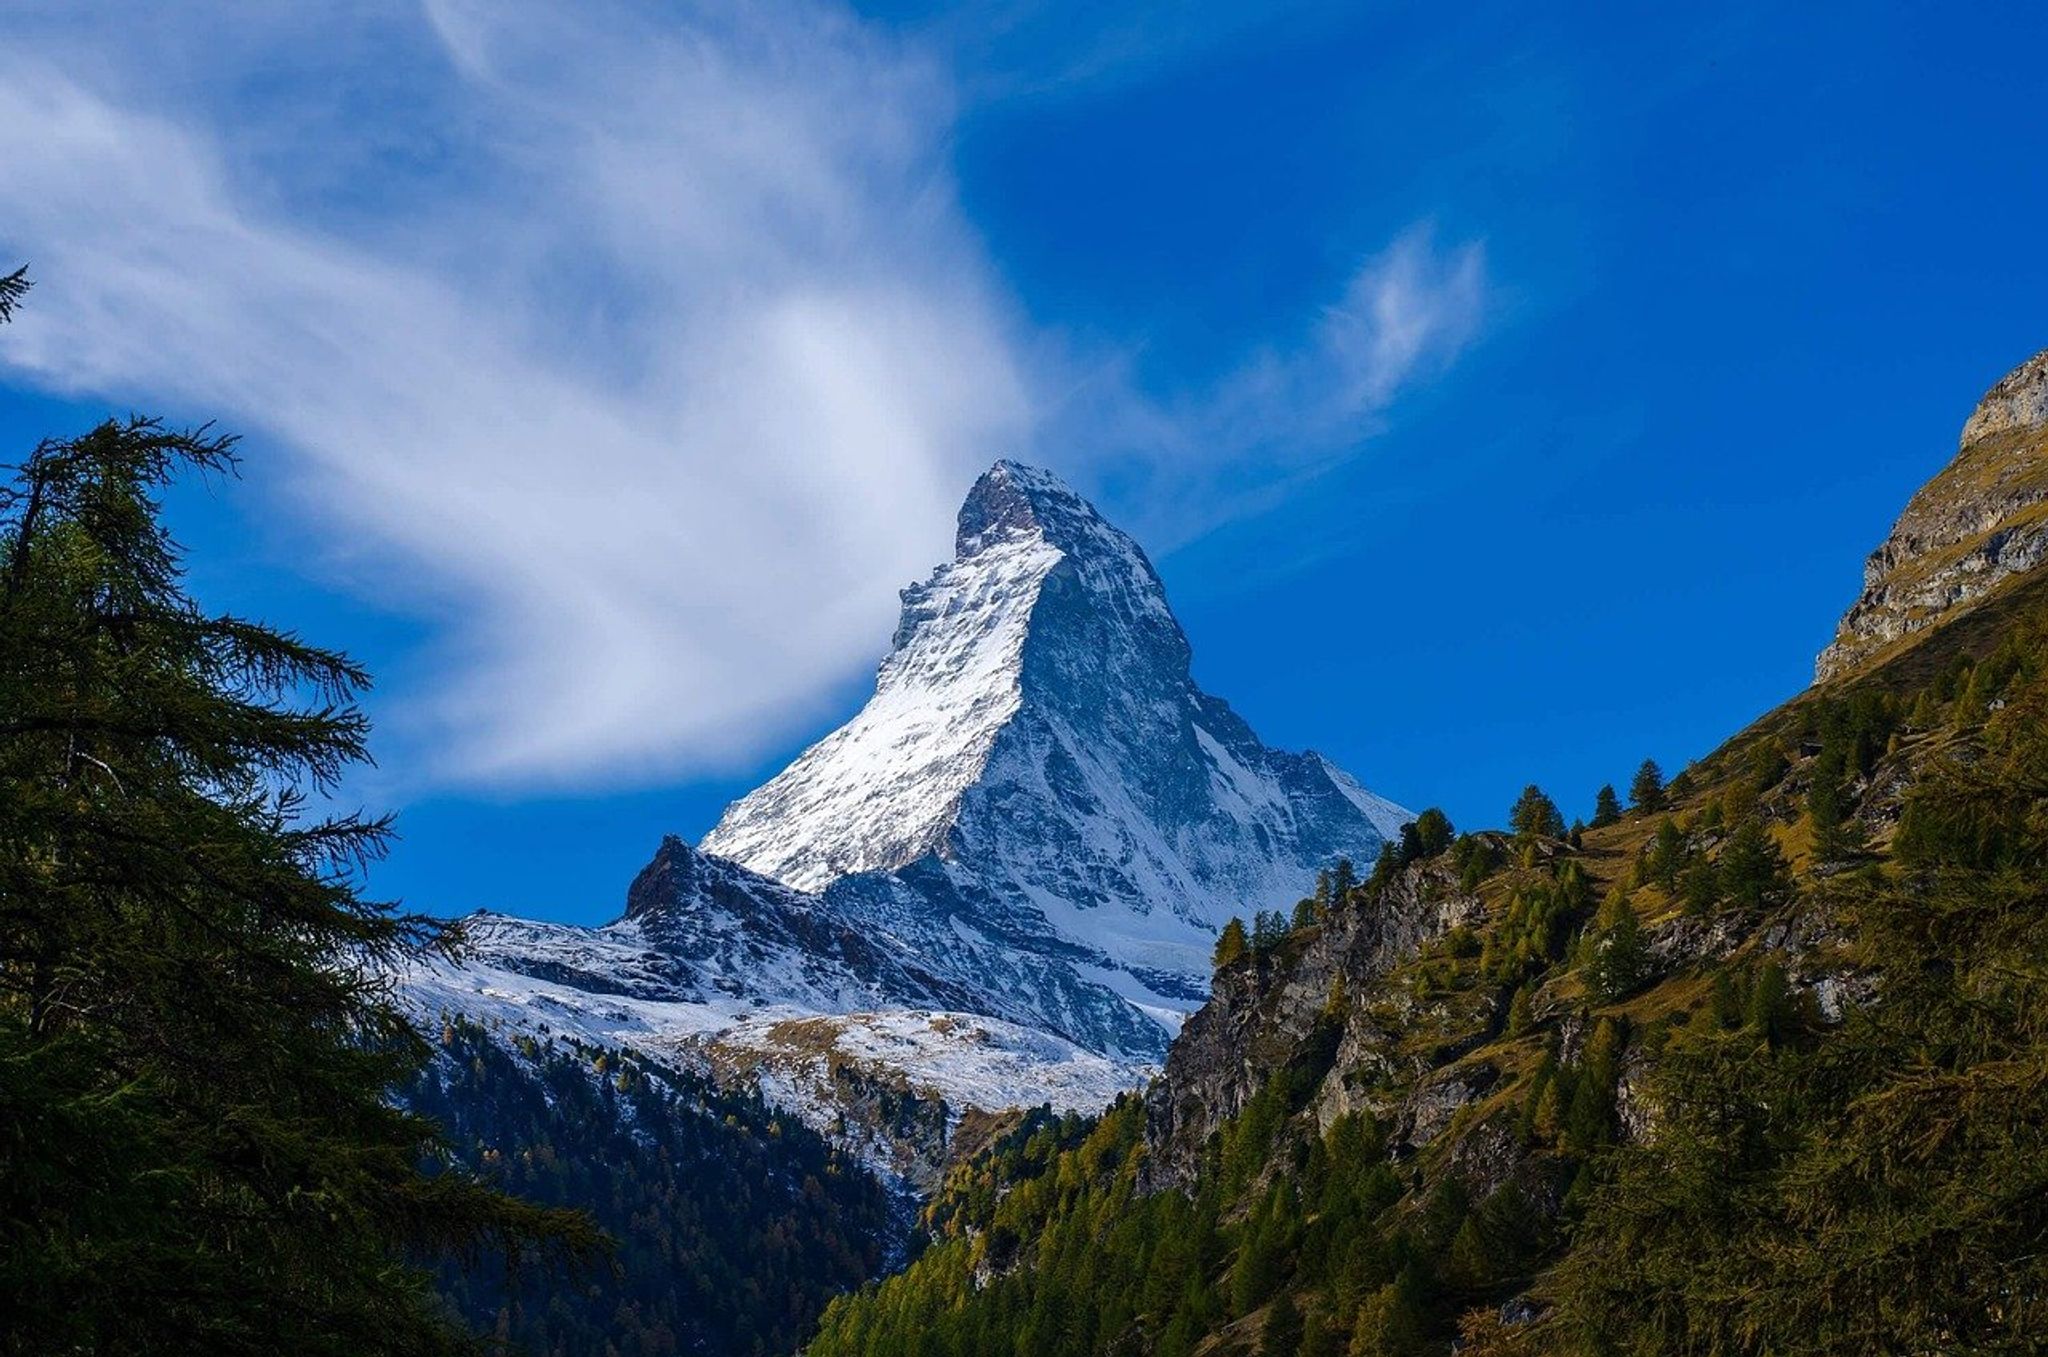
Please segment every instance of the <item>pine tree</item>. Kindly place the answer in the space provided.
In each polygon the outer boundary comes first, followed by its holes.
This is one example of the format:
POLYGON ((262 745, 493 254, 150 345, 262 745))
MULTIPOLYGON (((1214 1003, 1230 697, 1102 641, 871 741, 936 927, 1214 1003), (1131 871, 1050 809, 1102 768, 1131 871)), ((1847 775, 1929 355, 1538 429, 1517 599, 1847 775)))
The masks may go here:
POLYGON ((1571 1153, 1582 1157, 1613 1141, 1616 1094, 1619 1076, 1623 1029, 1615 1019, 1603 1018, 1596 1026, 1584 1054, 1562 1130, 1563 1145, 1571 1153))
POLYGON ((1509 1036, 1518 1036, 1528 1031, 1534 1025, 1532 985, 1524 983, 1515 990, 1511 1000, 1506 1021, 1506 1031, 1509 1036))
POLYGON ((1299 1357, 1304 1335, 1304 1320, 1299 1308, 1291 1293, 1283 1290, 1270 1306, 1261 1331, 1260 1357, 1299 1357))
POLYGON ((1712 912, 1720 901, 1720 874, 1713 863, 1702 858, 1693 863, 1683 874, 1681 885, 1686 913, 1695 916, 1703 916, 1712 912))
POLYGON ((1736 828, 1722 854, 1719 875, 1722 893, 1731 904, 1739 908, 1756 909, 1789 888, 1789 873, 1781 851, 1759 819, 1751 817, 1736 828))
POLYGON ((1558 1277, 1560 1346, 1599 1342, 1619 1351, 2031 1352, 2048 1317, 2048 1078, 2048 943, 2038 921, 2048 900, 2048 823, 2038 809, 2048 763, 2048 680, 2035 679, 1971 741, 1966 758, 1937 759, 1908 793, 1890 871, 1833 878, 1828 900, 1854 928, 1848 952, 1870 971, 1877 1001, 1852 1008, 1826 1033, 1802 1032, 1780 968, 1768 961, 1757 970, 1737 1033, 1733 982, 1714 994, 1722 1030, 1666 1048, 1655 1075, 1658 1135, 1615 1153, 1558 1277))
POLYGON ((1402 864, 1434 857, 1446 851, 1456 838, 1456 832, 1449 818, 1441 809, 1433 807, 1422 811, 1414 821, 1402 826, 1400 857, 1402 864))
POLYGON ((1774 958, 1766 961, 1757 973, 1746 1008, 1744 1025, 1773 1046, 1781 1044, 1790 1036, 1792 1010, 1788 980, 1782 964, 1774 958))
POLYGON ((1297 1349, 1298 1357, 1342 1357, 1339 1335, 1320 1309, 1310 1313, 1304 1324, 1302 1337, 1297 1349))
POLYGON ((1650 961, 1647 941, 1641 927, 1639 918, 1626 892, 1617 891, 1604 905, 1592 946, 1592 955, 1587 969, 1586 982, 1589 993, 1600 1003, 1614 1003, 1636 990, 1648 976, 1650 961))
POLYGON ((1555 803, 1537 785, 1529 784, 1523 791, 1511 810, 1509 823, 1512 830, 1520 839, 1549 838, 1561 838, 1567 830, 1561 813, 1555 803))
POLYGON ((1593 818, 1591 823, 1593 828, 1603 828, 1618 822, 1622 817, 1622 809, 1615 788, 1610 784, 1603 784, 1596 794, 1596 802, 1593 818))
POLYGON ((1655 760, 1646 758, 1639 767, 1632 780, 1630 795, 1631 809, 1637 814, 1647 814, 1662 811, 1667 805, 1664 781, 1661 769, 1655 760))
POLYGON ((1689 849, 1687 839, 1673 818, 1666 816, 1660 823, 1644 863, 1645 878, 1669 891, 1675 889, 1681 871, 1685 864, 1689 849))
POLYGON ((1213 969, 1221 970, 1243 957, 1249 949, 1249 942, 1243 920, 1234 916, 1226 924, 1219 934, 1212 956, 1213 969))
MULTIPOLYGON (((183 590, 181 552, 159 521, 159 494, 176 475, 231 472, 233 439, 133 418, 35 448, 0 492, 0 960, 0 1124, 35 1130, 0 1147, 0 1220, 7 1222, 0 1300, 13 1350, 343 1354, 445 1351, 461 1343, 412 1260, 491 1243, 592 1242, 586 1225, 500 1196, 460 1172, 421 1173, 441 1153, 432 1124, 386 1099, 429 1053, 391 995, 395 965, 459 941, 445 926, 362 899, 356 870, 384 848, 387 822, 351 814, 317 817, 311 809, 365 753, 367 723, 352 699, 368 679, 348 658, 239 618, 207 615, 183 590)), ((0 284, 0 304, 10 311, 22 292, 18 274, 0 284)))
POLYGON ((1422 1312, 1415 1294, 1416 1286, 1404 1278, 1383 1286, 1362 1305, 1354 1322, 1353 1338, 1348 1350, 1349 1357, 1417 1357, 1428 1349, 1422 1312))

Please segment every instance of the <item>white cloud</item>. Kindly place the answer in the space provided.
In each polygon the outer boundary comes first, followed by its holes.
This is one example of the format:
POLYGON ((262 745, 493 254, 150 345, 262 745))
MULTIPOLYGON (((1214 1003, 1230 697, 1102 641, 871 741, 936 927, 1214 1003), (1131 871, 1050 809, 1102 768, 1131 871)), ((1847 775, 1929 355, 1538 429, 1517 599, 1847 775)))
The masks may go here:
POLYGON ((1486 298, 1484 248, 1475 242, 1440 250, 1431 227, 1425 224, 1408 229, 1381 253, 1361 264, 1303 341, 1287 351, 1263 353, 1200 403, 1190 422, 1224 455, 1235 457, 1256 449, 1278 457, 1314 460, 1366 436, 1403 388, 1440 373, 1464 349, 1478 329, 1486 298))
MULTIPOLYGON (((384 711, 439 778, 507 786, 639 781, 733 759, 789 732, 890 633, 895 588, 928 568, 966 481, 993 457, 1027 449, 1063 375, 1037 361, 960 210, 945 161, 954 112, 947 73, 833 8, 805 3, 670 9, 434 0, 422 10, 282 7, 256 23, 247 9, 133 9, 126 22, 26 21, 0 57, 0 242, 36 266, 36 305, 0 337, 0 358, 53 389, 202 408, 289 451, 305 509, 349 570, 435 623, 437 676, 384 711)), ((1483 275, 1476 249, 1441 252, 1415 233, 1366 266, 1301 346, 1252 364, 1217 392, 1164 407, 1124 389, 1099 409, 1098 446, 1175 460, 1353 438, 1403 386, 1455 354, 1477 318, 1483 275)))
POLYGON ((1212 385, 1157 398, 1147 395, 1118 364, 1104 365, 1094 386, 1066 396, 1065 423, 1094 429, 1102 452, 1137 462, 1145 486, 1139 534, 1158 549, 1184 542, 1224 521, 1263 510, 1345 457, 1381 430, 1388 410, 1402 393, 1442 374, 1480 332, 1489 300, 1484 247, 1477 241, 1442 247, 1431 223, 1413 225, 1353 271, 1338 295, 1290 344, 1260 349, 1212 385))

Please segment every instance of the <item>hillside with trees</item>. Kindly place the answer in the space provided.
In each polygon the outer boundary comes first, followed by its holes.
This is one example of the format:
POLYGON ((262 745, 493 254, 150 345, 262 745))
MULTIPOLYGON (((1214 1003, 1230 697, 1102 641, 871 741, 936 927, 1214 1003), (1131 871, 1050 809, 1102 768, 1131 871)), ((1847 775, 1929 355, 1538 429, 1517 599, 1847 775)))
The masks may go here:
MULTIPOLYGON (((460 927, 365 898, 362 873, 389 842, 388 819, 331 809, 341 778, 367 761, 369 725, 357 702, 369 676, 346 656, 243 618, 208 613, 184 588, 184 555, 162 521, 162 497, 178 478, 232 475, 234 439, 131 417, 32 448, 0 489, 0 1353, 55 1353, 416 1354, 521 1351, 543 1354, 781 1353, 795 1346, 829 1296, 873 1275, 900 1234, 899 1212, 878 1181, 786 1115, 645 1060, 553 1042, 511 1045, 459 1021, 421 1032, 397 985, 408 965, 462 953, 460 927)), ((27 294, 20 273, 0 278, 0 320, 27 294)))
POLYGON ((457 1164, 522 1201, 586 1210, 614 1244, 608 1257, 578 1269, 507 1266, 508 1259, 487 1256, 481 1266, 442 1265, 438 1287, 473 1328, 512 1349, 542 1357, 616 1353, 619 1357, 672 1357, 690 1353, 773 1354, 792 1351, 830 1298, 875 1276, 902 1239, 902 1210, 872 1174, 787 1113, 632 1053, 522 1034, 509 1038, 453 1017, 441 1026, 433 1059, 404 1096, 408 1108, 442 1127, 457 1164))
POLYGON ((1370 878, 1279 934, 1226 934, 1214 1001, 1188 1025, 1159 1084, 1089 1124, 1044 1118, 958 1171, 923 1219, 930 1242, 915 1266, 830 1308, 812 1357, 1013 1353, 1473 1354, 2028 1351, 2048 1320, 2048 935, 2040 928, 2048 816, 2048 585, 2036 580, 1877 668, 1802 696, 1669 780, 1648 762, 1633 777, 1628 811, 1602 788, 1594 825, 1569 832, 1552 798, 1530 786, 1513 805, 1509 828, 1390 852, 1370 878))

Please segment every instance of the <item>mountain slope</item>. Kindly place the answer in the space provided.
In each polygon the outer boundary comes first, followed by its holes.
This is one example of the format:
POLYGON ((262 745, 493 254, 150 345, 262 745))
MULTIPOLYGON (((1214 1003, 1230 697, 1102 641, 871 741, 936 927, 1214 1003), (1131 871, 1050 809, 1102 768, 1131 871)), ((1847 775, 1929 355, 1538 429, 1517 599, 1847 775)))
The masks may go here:
MULTIPOLYGON (((1231 915, 1291 905, 1317 870, 1344 856, 1367 863, 1408 816, 1314 755, 1270 751, 1226 704, 1197 690, 1189 674, 1189 647, 1143 550, 1049 472, 1002 461, 978 481, 960 510, 955 559, 903 594, 903 618, 868 705, 767 784, 730 807, 702 848, 840 902, 851 916, 879 909, 888 925, 915 930, 915 915, 1019 953, 1065 957, 1131 1001, 1167 1019, 1201 1001, 1214 930, 1231 915), (878 872, 896 878, 885 888, 858 879, 878 872)), ((1047 1003, 1047 1021, 1083 1044, 1124 1049, 1135 1034, 1073 1024, 1047 1003)))
POLYGON ((2048 932, 2048 570, 2035 570, 1924 625, 1755 722, 1673 782, 1666 808, 1616 819, 1570 841, 1482 832, 1390 858, 1336 909, 1227 963, 1146 1096, 1126 1098, 1093 1125, 1045 1121, 956 1169, 924 1215, 929 1244, 910 1270, 829 1309, 812 1357, 918 1350, 934 1357, 1012 1350, 1046 1354, 1470 1354, 1481 1357, 1618 1352, 2036 1351, 2048 1311, 2048 932))
POLYGON ((1955 459, 1914 495, 1890 533, 1865 563, 1864 590, 1842 619, 1835 640, 1816 660, 1817 682, 1848 674, 1895 650, 1921 630, 1977 605, 2006 584, 2048 559, 2048 351, 2043 351, 2005 376, 1988 391, 1964 425, 1955 459))
POLYGON ((1229 916, 1291 905, 1338 858, 1369 861, 1406 815, 1315 755, 1269 751, 1224 703, 1197 690, 1188 673, 1188 646, 1143 551, 1052 475, 1005 461, 979 479, 960 511, 955 559, 904 594, 903 620, 867 707, 764 787, 732 806, 700 851, 671 836, 631 886, 622 918, 600 929, 576 928, 479 913, 465 922, 471 950, 465 964, 420 966, 406 982, 416 1012, 460 1015, 504 1036, 564 1034, 597 1046, 625 1048, 764 1093, 901 1186, 929 1191, 954 1150, 963 1117, 1022 1104, 1094 1110, 1147 1076, 1181 1017, 1205 997, 1215 927, 1229 916))
POLYGON ((609 1262, 568 1275, 527 1263, 516 1268, 494 1256, 474 1266, 443 1265, 438 1288, 475 1331, 532 1354, 748 1354, 788 1351, 803 1339, 828 1298, 876 1274, 899 1254, 903 1238, 903 1206, 875 1179, 788 1115, 652 1060, 549 1036, 504 1042, 476 1024, 456 1020, 437 1030, 435 1058, 405 1092, 406 1105, 443 1125, 458 1164, 525 1199, 587 1210, 618 1247, 609 1262))

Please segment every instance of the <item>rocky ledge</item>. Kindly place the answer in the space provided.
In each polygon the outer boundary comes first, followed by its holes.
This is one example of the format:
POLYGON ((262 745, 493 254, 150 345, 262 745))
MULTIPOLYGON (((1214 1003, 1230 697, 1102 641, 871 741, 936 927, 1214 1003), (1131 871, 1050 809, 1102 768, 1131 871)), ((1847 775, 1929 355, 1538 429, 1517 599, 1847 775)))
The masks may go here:
POLYGON ((1866 661, 1944 618, 1981 602, 2007 580, 2048 560, 2048 350, 2042 351, 1995 384, 1965 422, 1956 458, 1914 496, 1886 539, 1866 560, 1863 592, 1842 619, 1835 639, 1816 661, 1816 683, 1861 669, 1866 661))

